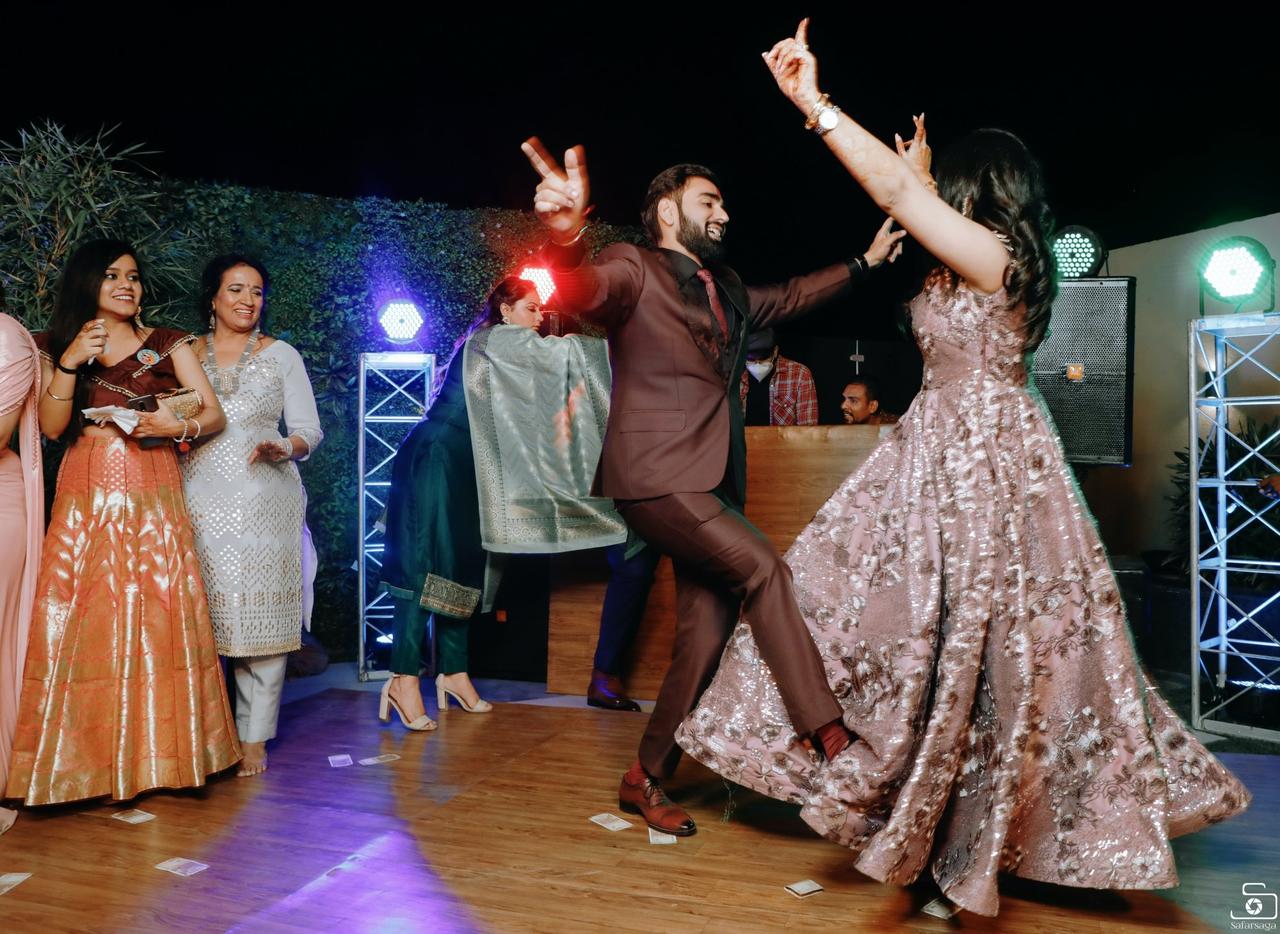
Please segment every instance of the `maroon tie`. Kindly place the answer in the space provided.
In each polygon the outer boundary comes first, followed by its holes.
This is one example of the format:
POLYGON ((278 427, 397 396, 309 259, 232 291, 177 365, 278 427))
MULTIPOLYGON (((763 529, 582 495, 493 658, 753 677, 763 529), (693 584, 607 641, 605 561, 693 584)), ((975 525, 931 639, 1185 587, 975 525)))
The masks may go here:
POLYGON ((722 334, 727 344, 729 333, 726 315, 719 298, 712 273, 704 268, 700 268, 695 275, 705 283, 711 309, 715 316, 720 326, 722 334))

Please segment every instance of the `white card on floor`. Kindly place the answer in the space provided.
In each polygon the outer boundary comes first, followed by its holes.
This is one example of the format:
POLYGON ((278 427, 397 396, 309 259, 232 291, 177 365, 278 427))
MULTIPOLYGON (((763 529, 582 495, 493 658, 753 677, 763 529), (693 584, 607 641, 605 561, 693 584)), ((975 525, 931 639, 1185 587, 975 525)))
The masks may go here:
POLYGON ((111 818, 131 824, 140 824, 155 819, 155 815, 151 813, 138 809, 130 809, 114 813, 111 818))
POLYGON ((945 920, 949 919, 958 913, 959 908, 951 903, 945 898, 936 898, 925 905, 921 909, 922 913, 945 920))
POLYGON ((784 886, 786 890, 798 898, 804 898, 818 893, 823 891, 823 887, 812 880, 804 880, 784 886))
POLYGON ((655 830, 651 826, 649 829, 649 841, 651 845, 672 845, 676 844, 678 838, 674 835, 655 830))
POLYGON ((181 876, 190 876, 198 873, 208 868, 207 864, 192 860, 181 858, 172 858, 156 865, 155 868, 181 876))
POLYGON ((0 874, 0 895, 3 895, 31 877, 32 873, 15 873, 0 874))
POLYGON ((332 755, 328 757, 329 763, 331 767, 336 768, 350 766, 354 764, 351 756, 346 754, 340 755, 332 755))
POLYGON ((364 765, 374 765, 397 760, 401 758, 398 754, 384 754, 375 757, 371 757, 359 760, 359 764, 364 765))
POLYGON ((613 832, 628 829, 633 825, 629 822, 609 813, 602 813, 589 818, 589 820, 613 832))

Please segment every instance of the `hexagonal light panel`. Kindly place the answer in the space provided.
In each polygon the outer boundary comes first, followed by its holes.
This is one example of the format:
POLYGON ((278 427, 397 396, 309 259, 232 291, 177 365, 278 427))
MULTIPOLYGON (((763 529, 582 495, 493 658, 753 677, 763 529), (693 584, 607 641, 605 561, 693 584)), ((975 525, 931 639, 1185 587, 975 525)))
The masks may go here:
POLYGON ((1249 237, 1232 237, 1214 244, 1207 252, 1201 263, 1200 274, 1203 285, 1219 300, 1241 303, 1257 295, 1267 283, 1268 278, 1274 269, 1274 261, 1261 243, 1249 237))
POLYGON ((538 294, 540 304, 545 304, 555 291, 555 284, 551 273, 548 269, 539 267, 525 267, 519 274, 518 278, 532 282, 538 294))
POLYGON ((424 317, 413 302, 405 300, 396 300, 386 303, 377 317, 388 339, 396 343, 408 343, 416 338, 424 322, 424 317))

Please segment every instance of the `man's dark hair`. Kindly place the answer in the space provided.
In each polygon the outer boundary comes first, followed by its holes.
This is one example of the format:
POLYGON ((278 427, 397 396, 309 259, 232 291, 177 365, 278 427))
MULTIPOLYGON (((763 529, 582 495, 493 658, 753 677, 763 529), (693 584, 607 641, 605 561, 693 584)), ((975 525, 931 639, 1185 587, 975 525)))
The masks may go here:
POLYGON ((642 223, 653 244, 657 245, 661 239, 661 230, 658 219, 658 202, 664 198, 674 197, 678 206, 680 196, 689 181, 695 178, 705 178, 720 188, 718 177, 709 169, 699 164, 679 164, 666 169, 653 179, 648 188, 641 214, 642 223))
POLYGON ((878 386, 875 380, 870 377, 861 375, 856 375, 847 379, 845 384, 846 388, 850 385, 860 385, 864 387, 868 403, 879 400, 878 386))

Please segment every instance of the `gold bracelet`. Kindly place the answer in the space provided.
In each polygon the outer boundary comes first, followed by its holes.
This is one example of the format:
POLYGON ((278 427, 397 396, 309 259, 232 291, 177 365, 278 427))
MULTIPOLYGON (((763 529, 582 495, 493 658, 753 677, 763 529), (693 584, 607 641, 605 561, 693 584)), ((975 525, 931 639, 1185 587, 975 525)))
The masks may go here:
POLYGON ((70 397, 62 397, 53 393, 50 387, 46 387, 46 394, 56 401, 69 402, 74 400, 74 396, 70 397))

